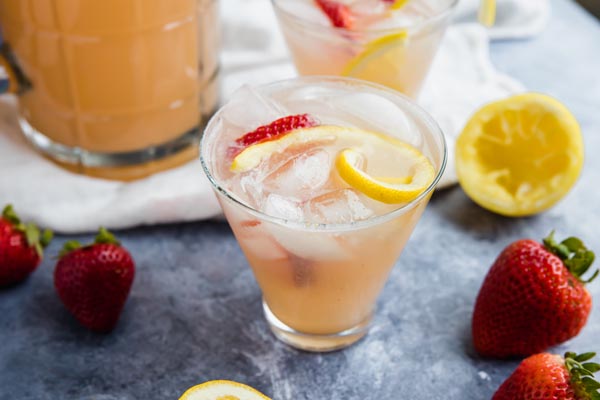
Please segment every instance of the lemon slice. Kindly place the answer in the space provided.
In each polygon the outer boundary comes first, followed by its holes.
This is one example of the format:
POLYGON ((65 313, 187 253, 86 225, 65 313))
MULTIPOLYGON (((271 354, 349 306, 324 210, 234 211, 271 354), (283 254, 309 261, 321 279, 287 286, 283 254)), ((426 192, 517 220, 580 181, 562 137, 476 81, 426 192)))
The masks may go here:
POLYGON ((251 387, 237 382, 225 380, 213 380, 192 387, 185 392, 178 400, 270 400, 268 397, 251 387))
POLYGON ((276 139, 258 143, 247 147, 234 158, 230 167, 231 171, 237 173, 248 171, 258 166, 263 159, 267 158, 276 153, 282 152, 287 148, 291 146, 299 146, 303 144, 317 143, 321 141, 336 140, 338 133, 336 131, 338 127, 330 126, 318 126, 311 128, 305 128, 297 129, 276 139))
POLYGON ((364 50, 348 62, 341 74, 345 76, 372 81, 392 88, 402 92, 403 88, 399 86, 398 71, 398 66, 403 65, 403 60, 405 57, 405 48, 408 36, 407 31, 401 31, 383 36, 367 44, 364 50))
POLYGON ((390 10, 398 10, 405 6, 408 1, 410 0, 397 0, 390 6, 390 10))
POLYGON ((576 119, 566 107, 557 100, 542 94, 526 93, 488 104, 474 114, 457 140, 456 151, 456 165, 459 182, 468 196, 484 208, 506 216, 523 216, 536 214, 552 206, 567 194, 576 181, 582 169, 584 153, 582 136, 576 119))
POLYGON ((432 182, 435 176, 435 170, 427 158, 413 148, 405 147, 400 147, 395 149, 400 157, 406 157, 412 159, 414 163, 413 168, 415 172, 411 178, 404 177, 394 178, 374 178, 357 167, 361 164, 362 156, 359 152, 352 149, 343 150, 338 156, 336 160, 336 167, 339 174, 349 185, 360 191, 369 197, 384 203, 392 204, 408 202, 419 196, 432 182))
POLYGON ((342 149, 336 158, 336 167, 340 176, 348 185, 374 199, 386 203, 402 203, 412 200, 425 190, 435 178, 435 171, 429 160, 415 148, 395 138, 378 133, 354 128, 324 125, 295 130, 276 140, 258 143, 248 147, 234 158, 230 169, 234 172, 245 172, 258 166, 264 160, 274 154, 284 153, 288 148, 309 144, 335 142, 335 147, 342 149), (390 169, 411 171, 410 176, 388 176, 390 169), (369 163, 369 173, 362 168, 365 160, 369 163))
POLYGON ((494 25, 496 16, 496 0, 481 0, 478 14, 478 18, 479 22, 485 26, 490 27, 494 25))

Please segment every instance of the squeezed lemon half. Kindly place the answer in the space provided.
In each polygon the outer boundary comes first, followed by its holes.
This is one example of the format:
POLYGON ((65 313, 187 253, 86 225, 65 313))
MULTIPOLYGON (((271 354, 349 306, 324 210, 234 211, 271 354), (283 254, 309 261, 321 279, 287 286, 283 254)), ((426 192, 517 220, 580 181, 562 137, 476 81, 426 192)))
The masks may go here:
POLYGON ((428 158, 415 148, 400 140, 389 136, 374 132, 354 128, 326 125, 307 128, 297 129, 275 140, 255 144, 248 147, 235 157, 230 168, 234 172, 239 173, 258 167, 261 162, 273 154, 285 152, 287 148, 314 143, 324 143, 336 141, 336 146, 342 149, 336 156, 335 167, 340 177, 349 185, 369 197, 382 202, 392 204, 408 202, 417 197, 428 188, 435 178, 435 170, 428 158), (411 173, 405 176, 389 176, 381 174, 396 168, 402 164, 411 173), (378 174, 367 172, 366 164, 373 168, 378 174))
POLYGON ((506 216, 524 216, 536 214, 549 208, 566 195, 579 177, 583 164, 584 153, 582 136, 576 119, 563 104, 549 96, 535 93, 526 93, 488 104, 476 112, 469 121, 456 142, 456 165, 459 182, 469 197, 484 208, 506 216))
POLYGON ((178 400, 270 400, 268 397, 251 387, 237 382, 225 380, 213 380, 189 388, 178 400))

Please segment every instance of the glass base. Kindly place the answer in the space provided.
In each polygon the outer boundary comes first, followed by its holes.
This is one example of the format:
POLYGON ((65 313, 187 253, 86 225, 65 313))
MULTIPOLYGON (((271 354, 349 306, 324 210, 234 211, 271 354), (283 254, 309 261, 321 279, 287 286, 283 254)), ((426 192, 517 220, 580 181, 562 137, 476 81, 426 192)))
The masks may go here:
POLYGON ((27 141, 40 153, 45 157, 71 172, 102 178, 128 181, 142 178, 161 171, 176 167, 194 159, 198 158, 200 137, 206 123, 216 110, 218 101, 219 89, 219 68, 217 68, 200 89, 200 124, 184 132, 179 136, 167 142, 133 151, 119 152, 103 152, 91 151, 78 147, 70 147, 52 140, 32 126, 25 118, 19 118, 20 126, 27 141))
POLYGON ((272 312, 266 303, 263 298, 263 310, 267 321, 274 335, 283 342, 295 348, 306 351, 313 352, 328 352, 343 349, 353 344, 362 338, 367 334, 372 315, 370 315, 360 323, 351 328, 335 334, 310 334, 297 331, 280 321, 272 312))
POLYGON ((126 180, 137 179, 165 169, 170 168, 188 161, 196 156, 200 136, 199 127, 191 129, 172 141, 136 151, 115 153, 108 153, 88 151, 77 147, 69 147, 53 141, 31 126, 24 118, 20 118, 20 124, 25 137, 34 148, 44 156, 65 168, 77 173, 110 179, 117 179, 126 180))

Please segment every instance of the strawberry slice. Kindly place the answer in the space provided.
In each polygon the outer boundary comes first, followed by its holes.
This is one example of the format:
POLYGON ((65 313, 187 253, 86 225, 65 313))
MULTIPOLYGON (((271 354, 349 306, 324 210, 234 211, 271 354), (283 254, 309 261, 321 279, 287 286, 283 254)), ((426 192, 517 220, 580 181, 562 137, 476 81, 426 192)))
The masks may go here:
POLYGON ((354 17, 349 7, 345 4, 339 2, 335 0, 315 0, 318 5, 321 9, 328 17, 334 26, 340 28, 352 29, 354 22, 354 17))
POLYGON ((300 128, 306 128, 315 126, 319 124, 318 120, 309 114, 301 114, 297 115, 292 115, 280 118, 266 125, 261 126, 237 139, 234 146, 231 146, 228 150, 229 157, 233 158, 243 150, 252 145, 263 142, 276 139, 290 132, 300 128))

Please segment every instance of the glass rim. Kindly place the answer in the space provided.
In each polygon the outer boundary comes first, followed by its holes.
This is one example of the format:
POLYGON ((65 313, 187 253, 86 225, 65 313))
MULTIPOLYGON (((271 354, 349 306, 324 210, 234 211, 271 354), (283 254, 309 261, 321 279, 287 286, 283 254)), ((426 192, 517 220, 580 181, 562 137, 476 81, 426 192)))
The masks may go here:
POLYGON ((284 9, 278 4, 283 0, 270 0, 276 13, 281 13, 295 21, 308 27, 315 29, 330 30, 336 32, 349 32, 380 33, 382 34, 396 32, 399 30, 408 30, 419 29, 443 19, 453 12, 460 0, 450 0, 447 6, 436 13, 417 23, 409 25, 385 28, 367 29, 362 29, 355 31, 342 27, 328 26, 317 23, 309 19, 300 17, 295 14, 284 9))
POLYGON ((259 89, 268 88, 294 83, 309 83, 316 84, 326 82, 340 82, 369 87, 392 95, 401 99, 404 103, 409 105, 415 117, 424 122, 429 131, 439 138, 442 149, 441 161, 435 177, 430 184, 419 196, 391 211, 362 220, 344 223, 320 223, 291 220, 270 215, 247 204, 230 191, 222 186, 211 173, 203 151, 207 134, 213 127, 224 108, 231 100, 227 101, 211 118, 205 128, 200 143, 199 157, 204 172, 214 189, 228 200, 241 207, 255 217, 275 224, 304 231, 331 232, 351 231, 381 224, 392 220, 408 211, 417 205, 433 191, 441 179, 446 168, 448 159, 448 149, 445 137, 440 126, 427 111, 407 96, 388 87, 359 79, 345 77, 313 75, 280 80, 265 84, 254 86, 259 89))

